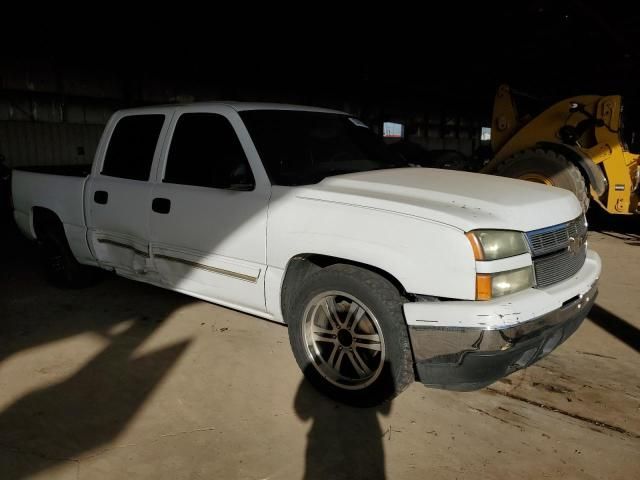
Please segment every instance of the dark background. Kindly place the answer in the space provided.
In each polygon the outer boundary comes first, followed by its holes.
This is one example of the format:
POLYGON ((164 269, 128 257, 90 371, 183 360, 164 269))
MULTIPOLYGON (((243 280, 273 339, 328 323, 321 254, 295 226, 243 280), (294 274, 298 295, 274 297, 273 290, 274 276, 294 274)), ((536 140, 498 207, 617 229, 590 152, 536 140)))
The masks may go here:
POLYGON ((102 5, 90 11, 77 8, 65 11, 23 13, 5 26, 0 49, 0 152, 11 166, 90 163, 104 123, 114 109, 150 104, 221 99, 296 103, 337 108, 359 116, 377 130, 386 119, 407 124, 407 133, 429 150, 450 149, 469 155, 478 148, 480 127, 490 125, 492 102, 497 86, 504 82, 539 99, 522 101, 523 108, 533 111, 575 93, 622 94, 631 101, 637 96, 639 19, 637 8, 620 2, 544 1, 528 2, 450 2, 434 6, 429 2, 410 4, 363 4, 346 11, 346 5, 308 4, 261 8, 247 4, 232 12, 217 5, 156 4, 134 13, 130 6, 102 5))

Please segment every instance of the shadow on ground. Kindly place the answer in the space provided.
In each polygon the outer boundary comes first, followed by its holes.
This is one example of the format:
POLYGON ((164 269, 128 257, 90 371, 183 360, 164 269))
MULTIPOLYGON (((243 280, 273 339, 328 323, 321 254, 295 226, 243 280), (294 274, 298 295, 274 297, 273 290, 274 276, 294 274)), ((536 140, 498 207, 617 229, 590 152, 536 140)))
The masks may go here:
POLYGON ((294 402, 294 409, 298 417, 304 421, 312 421, 307 437, 304 480, 346 480, 357 479, 380 480, 385 479, 385 457, 383 443, 385 432, 380 424, 379 415, 388 416, 391 410, 391 401, 374 407, 361 408, 351 407, 332 400, 319 393, 306 379, 300 383, 294 402))
MULTIPOLYGON (((142 322, 135 322, 132 326, 110 339, 110 344, 90 360, 76 373, 64 381, 32 392, 17 400, 0 414, 0 437, 2 444, 19 453, 30 453, 37 452, 48 459, 69 459, 110 441, 123 429, 186 348, 189 342, 184 341, 139 357, 132 358, 132 352, 154 331, 142 322)), ((39 462, 18 463, 12 474, 15 478, 26 478, 41 469, 39 462)))
POLYGON ((597 205, 593 204, 586 215, 589 223, 589 230, 597 231, 604 234, 627 240, 627 243, 633 245, 640 245, 640 215, 625 215, 609 214, 597 205))
POLYGON ((640 330, 633 325, 602 307, 595 303, 588 316, 591 321, 615 337, 619 340, 635 350, 636 352, 640 352, 640 330))
MULTIPOLYGON (((189 297, 111 276, 98 285, 85 290, 59 290, 46 284, 37 267, 37 253, 33 247, 23 242, 12 246, 13 257, 4 258, 0 282, 0 339, 0 363, 16 354, 80 334, 90 333, 100 338, 106 345, 69 377, 13 400, 0 414, 0 448, 9 454, 9 464, 2 467, 2 478, 27 478, 43 470, 78 457, 83 453, 110 442, 124 429, 188 346, 189 341, 179 341, 166 347, 139 355, 135 352, 159 327, 172 312, 191 301, 189 297), (123 287, 128 290, 126 300, 121 295, 123 287)), ((6 244, 12 240, 5 235, 2 243, 6 244)))

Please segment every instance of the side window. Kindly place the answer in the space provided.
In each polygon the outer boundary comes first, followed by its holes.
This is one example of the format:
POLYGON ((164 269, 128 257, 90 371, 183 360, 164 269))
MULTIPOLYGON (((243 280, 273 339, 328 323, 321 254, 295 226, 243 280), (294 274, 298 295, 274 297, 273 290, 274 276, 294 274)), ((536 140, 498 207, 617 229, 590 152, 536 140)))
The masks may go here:
POLYGON ((148 115, 136 115, 124 117, 118 121, 111 136, 101 174, 105 175, 136 180, 148 180, 155 150, 165 117, 164 115, 152 114, 148 115))
POLYGON ((176 125, 170 147, 163 182, 208 187, 241 190, 252 190, 254 186, 253 176, 242 146, 230 122, 222 115, 207 113, 187 113, 180 116, 176 125))

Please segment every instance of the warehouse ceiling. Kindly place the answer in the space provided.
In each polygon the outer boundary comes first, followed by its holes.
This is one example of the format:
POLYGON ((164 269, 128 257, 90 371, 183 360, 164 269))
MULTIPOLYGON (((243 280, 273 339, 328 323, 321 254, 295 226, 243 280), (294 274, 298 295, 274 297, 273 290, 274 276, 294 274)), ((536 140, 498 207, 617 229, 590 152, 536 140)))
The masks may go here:
POLYGON ((49 20, 31 29, 39 32, 11 43, 25 48, 6 49, 4 57, 12 69, 43 69, 65 78, 101 74, 121 83, 134 104, 140 89, 161 89, 168 99, 195 98, 228 98, 319 103, 337 96, 362 104, 379 104, 398 109, 417 109, 434 102, 452 104, 457 110, 486 111, 498 84, 505 83, 548 100, 576 93, 612 93, 635 94, 639 69, 640 17, 636 9, 623 3, 574 1, 490 2, 434 7, 427 3, 411 8, 385 4, 384 21, 370 19, 370 5, 356 19, 332 13, 328 16, 305 13, 305 20, 272 22, 213 21, 208 17, 200 24, 191 15, 186 23, 183 14, 156 24, 152 19, 142 24, 134 20, 103 26, 86 24, 63 27, 49 20))

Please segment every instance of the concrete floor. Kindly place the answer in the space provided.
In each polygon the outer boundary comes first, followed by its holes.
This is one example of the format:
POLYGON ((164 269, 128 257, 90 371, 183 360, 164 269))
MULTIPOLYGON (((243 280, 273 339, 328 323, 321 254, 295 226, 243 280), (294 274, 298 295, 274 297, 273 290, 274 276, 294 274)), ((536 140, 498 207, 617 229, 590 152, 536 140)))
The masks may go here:
POLYGON ((95 287, 78 291, 60 291, 43 282, 29 247, 14 245, 0 275, 0 478, 85 479, 319 479, 402 478, 533 478, 627 479, 640 477, 640 373, 638 366, 640 343, 640 235, 591 232, 589 244, 603 256, 604 266, 600 295, 589 319, 564 346, 536 365, 476 393, 459 393, 429 390, 416 383, 387 407, 366 410, 349 408, 326 400, 305 383, 291 355, 285 327, 174 293, 111 276, 95 287))

